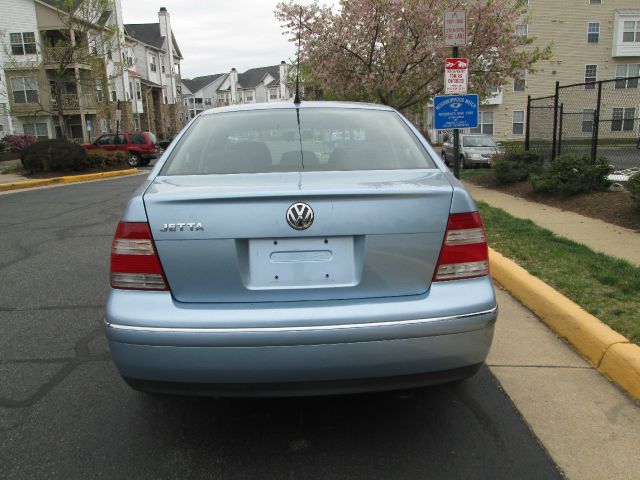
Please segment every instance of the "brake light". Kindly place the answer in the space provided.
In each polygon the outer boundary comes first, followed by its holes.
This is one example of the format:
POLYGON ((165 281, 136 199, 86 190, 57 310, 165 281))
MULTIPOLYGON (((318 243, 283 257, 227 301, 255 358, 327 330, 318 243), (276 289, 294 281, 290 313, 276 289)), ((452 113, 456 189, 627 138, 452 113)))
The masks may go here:
POLYGON ((110 284, 112 288, 142 290, 168 290, 166 279, 155 248, 148 223, 138 222, 119 222, 112 244, 111 255, 110 284))
POLYGON ((450 214, 443 245, 433 279, 435 281, 455 280, 474 277, 485 276, 489 274, 488 248, 484 226, 480 216, 478 212, 468 212, 470 213, 450 214))

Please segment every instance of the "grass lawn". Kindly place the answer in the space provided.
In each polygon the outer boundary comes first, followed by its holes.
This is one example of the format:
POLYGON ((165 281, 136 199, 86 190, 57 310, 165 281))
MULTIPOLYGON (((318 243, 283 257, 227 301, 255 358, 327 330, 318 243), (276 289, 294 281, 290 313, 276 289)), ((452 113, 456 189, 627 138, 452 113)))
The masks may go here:
MULTIPOLYGON (((494 169, 484 168, 470 168, 466 169, 460 169, 460 179, 463 180, 474 176, 490 174, 494 173, 494 169)), ((449 168, 452 169, 452 167, 449 168)))
POLYGON ((478 203, 486 227, 489 245, 559 291, 618 332, 624 335, 635 343, 640 343, 640 269, 625 261, 592 251, 588 247, 556 235, 549 231, 539 227, 530 221, 516 218, 500 209, 491 207, 482 201, 478 203))

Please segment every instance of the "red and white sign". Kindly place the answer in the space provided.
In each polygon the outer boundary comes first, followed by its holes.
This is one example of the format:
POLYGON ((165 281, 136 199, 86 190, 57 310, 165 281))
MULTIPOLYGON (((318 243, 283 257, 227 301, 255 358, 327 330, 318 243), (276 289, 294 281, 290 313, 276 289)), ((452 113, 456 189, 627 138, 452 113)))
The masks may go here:
POLYGON ((446 11, 444 19, 444 37, 445 47, 463 46, 467 44, 466 35, 466 11, 446 11))
POLYGON ((462 58, 447 58, 445 62, 445 94, 449 95, 452 94, 467 94, 468 72, 468 59, 462 58))

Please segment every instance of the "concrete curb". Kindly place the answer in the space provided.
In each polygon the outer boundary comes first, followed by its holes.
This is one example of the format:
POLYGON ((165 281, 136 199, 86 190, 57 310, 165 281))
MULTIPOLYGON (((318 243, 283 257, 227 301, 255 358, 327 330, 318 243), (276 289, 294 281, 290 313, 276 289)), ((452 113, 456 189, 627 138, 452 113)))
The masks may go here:
POLYGON ((604 375, 625 390, 634 398, 640 400, 640 347, 613 330, 598 319, 545 283, 515 263, 490 248, 489 255, 492 275, 502 286, 543 320, 546 324, 567 341, 586 359, 604 375))
POLYGON ((139 170, 135 168, 133 169, 121 170, 88 174, 81 175, 57 177, 45 179, 28 180, 12 183, 0 184, 0 192, 24 189, 38 187, 53 185, 73 183, 97 180, 113 177, 136 174, 139 170))

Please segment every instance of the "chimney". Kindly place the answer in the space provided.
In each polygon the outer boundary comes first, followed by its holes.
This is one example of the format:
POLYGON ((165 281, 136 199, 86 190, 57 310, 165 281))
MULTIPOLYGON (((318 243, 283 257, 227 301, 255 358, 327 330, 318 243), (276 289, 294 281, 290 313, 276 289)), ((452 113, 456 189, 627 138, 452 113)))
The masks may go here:
POLYGON ((281 61, 279 66, 280 86, 280 99, 288 99, 286 82, 287 82, 288 67, 285 61, 281 61))
POLYGON ((229 75, 230 85, 231 100, 231 104, 234 104, 238 103, 237 100, 237 95, 238 73, 236 69, 236 68, 232 68, 229 75))

